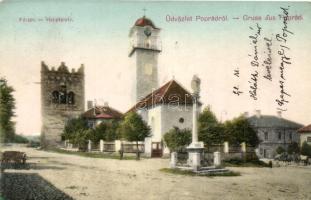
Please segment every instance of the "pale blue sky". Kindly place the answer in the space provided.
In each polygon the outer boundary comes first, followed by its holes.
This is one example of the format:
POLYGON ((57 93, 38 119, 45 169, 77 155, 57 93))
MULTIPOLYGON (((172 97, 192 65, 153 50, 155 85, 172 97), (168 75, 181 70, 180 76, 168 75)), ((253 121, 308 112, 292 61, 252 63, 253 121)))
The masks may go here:
MULTIPOLYGON (((303 15, 304 20, 289 22, 289 27, 295 34, 289 38, 290 52, 293 63, 287 70, 288 78, 288 89, 292 95, 288 107, 289 111, 283 113, 284 117, 306 124, 311 123, 311 111, 310 102, 311 80, 310 59, 311 42, 309 38, 311 34, 311 3, 302 3, 276 2, 272 3, 262 2, 133 2, 99 1, 87 1, 77 0, 67 1, 35 0, 22 1, 6 0, 0 3, 0 76, 6 76, 11 84, 16 88, 17 108, 17 131, 29 134, 40 131, 40 85, 32 83, 40 80, 40 63, 42 59, 50 66, 59 66, 61 61, 65 61, 69 67, 78 67, 83 62, 86 67, 86 98, 108 100, 110 105, 122 111, 126 111, 132 104, 130 100, 130 86, 133 82, 128 75, 133 71, 130 67, 130 59, 127 55, 129 44, 128 34, 129 30, 136 20, 143 15, 143 8, 147 9, 146 14, 161 30, 162 46, 163 50, 159 59, 159 80, 162 84, 174 77, 189 90, 192 74, 198 74, 202 80, 202 100, 205 105, 210 104, 219 118, 226 119, 234 117, 245 111, 251 112, 255 109, 261 109, 263 114, 275 114, 276 108, 274 100, 278 92, 276 81, 271 84, 260 79, 259 100, 255 102, 250 99, 247 94, 249 71, 249 59, 248 54, 251 50, 248 37, 251 33, 249 27, 255 25, 254 21, 233 20, 232 17, 243 17, 243 15, 277 15, 281 13, 280 6, 290 6, 290 15, 303 15), (230 20, 226 22, 199 22, 173 23, 165 21, 166 15, 183 16, 196 16, 227 15, 230 20), (18 22, 20 17, 71 17, 74 22, 52 24, 47 22, 25 23, 18 22), (240 97, 234 96, 231 91, 233 85, 239 82, 245 93, 240 97), (242 76, 238 82, 233 75, 233 69, 238 66, 242 76)), ((259 22, 263 29, 263 34, 268 37, 281 31, 282 24, 280 20, 259 22)), ((273 74, 277 78, 279 58, 274 54, 273 74)), ((273 47, 273 51, 277 52, 277 42, 273 47)))

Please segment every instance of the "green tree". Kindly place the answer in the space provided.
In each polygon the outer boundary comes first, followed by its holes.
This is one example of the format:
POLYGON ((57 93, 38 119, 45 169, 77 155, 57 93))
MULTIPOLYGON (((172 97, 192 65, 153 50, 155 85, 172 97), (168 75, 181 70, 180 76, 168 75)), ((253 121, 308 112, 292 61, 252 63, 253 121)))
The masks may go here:
POLYGON ((117 130, 119 126, 119 122, 118 120, 114 120, 110 122, 107 122, 107 128, 104 136, 104 140, 107 141, 113 141, 120 138, 117 132, 117 130))
POLYGON ((311 144, 310 146, 307 142, 303 142, 301 149, 301 154, 306 156, 311 157, 311 144))
POLYGON ((13 95, 14 90, 13 87, 12 87, 7 84, 7 80, 4 78, 0 78, 0 138, 1 142, 11 142, 14 140, 15 134, 15 123, 11 120, 14 116, 15 103, 15 99, 13 95))
POLYGON ((90 138, 91 133, 90 132, 94 131, 90 129, 80 129, 75 132, 75 133, 72 137, 71 142, 76 145, 78 146, 79 150, 85 151, 87 148, 88 141, 90 138))
POLYGON ((206 107, 203 111, 199 116, 198 121, 198 136, 200 141, 203 141, 206 146, 208 146, 214 144, 218 144, 224 142, 225 138, 224 133, 224 128, 222 124, 218 122, 218 121, 215 115, 211 110, 210 107, 206 107))
POLYGON ((168 131, 168 132, 164 134, 164 141, 166 145, 167 145, 171 152, 175 152, 181 150, 187 146, 191 143, 191 131, 187 129, 180 129, 177 127, 172 127, 174 128, 168 131))
POLYGON ((105 121, 101 123, 97 126, 95 130, 98 140, 102 139, 105 141, 113 141, 120 138, 117 130, 119 125, 119 121, 118 120, 115 120, 111 121, 105 121))
POLYGON ((230 143, 238 145, 242 143, 243 142, 254 147, 258 145, 259 144, 259 140, 255 130, 253 128, 245 117, 241 115, 242 116, 237 117, 232 120, 228 121, 225 122, 224 127, 226 137, 229 142, 230 143))
POLYGON ((105 122, 100 123, 99 126, 98 124, 94 130, 93 135, 94 133, 94 138, 93 136, 92 140, 94 143, 98 143, 101 139, 104 140, 104 137, 107 127, 105 122))
POLYGON ((120 125, 119 130, 121 134, 122 138, 126 139, 127 141, 136 142, 137 152, 136 151, 137 159, 140 159, 140 153, 138 147, 138 143, 139 141, 143 141, 145 138, 150 136, 150 128, 146 123, 141 117, 140 115, 139 115, 135 112, 131 112, 127 114, 124 119, 120 125))
POLYGON ((293 142, 290 144, 289 145, 287 150, 288 154, 293 154, 301 152, 300 151, 300 150, 299 146, 297 142, 293 142))
POLYGON ((277 155, 278 154, 281 154, 285 152, 285 150, 282 146, 278 146, 276 150, 277 155))
POLYGON ((81 133, 88 129, 89 129, 87 125, 87 121, 83 118, 81 117, 77 117, 79 118, 75 118, 69 119, 65 125, 64 130, 62 135, 62 139, 64 140, 68 140, 72 143, 76 144, 75 141, 77 141, 77 135, 81 135, 81 133))

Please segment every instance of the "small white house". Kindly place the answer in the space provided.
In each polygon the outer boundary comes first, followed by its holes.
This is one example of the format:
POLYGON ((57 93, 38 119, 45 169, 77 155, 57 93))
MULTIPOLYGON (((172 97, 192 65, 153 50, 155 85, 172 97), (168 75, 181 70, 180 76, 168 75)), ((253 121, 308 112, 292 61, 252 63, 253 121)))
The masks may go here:
POLYGON ((309 125, 299 129, 298 132, 299 134, 300 132, 300 145, 302 146, 303 143, 306 142, 310 145, 311 145, 311 124, 309 125))
MULTIPOLYGON (((191 130, 192 127, 193 113, 192 107, 193 103, 193 98, 190 92, 189 92, 176 81, 172 80, 152 92, 138 102, 135 106, 131 108, 128 112, 135 111, 142 116, 142 117, 147 123, 151 128, 152 151, 158 152, 162 156, 162 153, 159 152, 168 153, 168 149, 163 146, 162 140, 164 134, 174 127, 182 129, 186 128, 191 130)), ((202 105, 199 103, 199 107, 202 105)))

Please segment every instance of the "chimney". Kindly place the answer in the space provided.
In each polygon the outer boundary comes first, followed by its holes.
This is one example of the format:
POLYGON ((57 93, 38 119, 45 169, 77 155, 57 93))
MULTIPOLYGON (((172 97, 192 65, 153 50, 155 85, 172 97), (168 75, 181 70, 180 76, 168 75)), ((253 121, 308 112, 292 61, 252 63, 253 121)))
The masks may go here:
POLYGON ((277 116, 280 118, 282 118, 282 111, 277 111, 277 116))
POLYGON ((87 103, 87 110, 88 110, 92 108, 93 108, 93 101, 88 100, 87 103))
POLYGON ((250 117, 249 116, 249 112, 244 112, 243 116, 246 118, 250 117))
POLYGON ((261 110, 255 110, 256 117, 259 118, 261 117, 261 110))

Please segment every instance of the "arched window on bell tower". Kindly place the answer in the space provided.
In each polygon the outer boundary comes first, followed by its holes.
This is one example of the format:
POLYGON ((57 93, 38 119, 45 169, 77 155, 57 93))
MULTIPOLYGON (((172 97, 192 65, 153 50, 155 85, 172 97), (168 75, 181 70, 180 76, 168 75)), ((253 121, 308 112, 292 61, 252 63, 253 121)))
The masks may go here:
POLYGON ((75 102, 75 96, 74 91, 73 93, 72 91, 68 93, 67 98, 67 103, 71 105, 73 105, 75 102))
POLYGON ((59 92, 57 91, 53 91, 52 94, 52 102, 58 104, 59 102, 59 92))
POLYGON ((59 94, 60 104, 67 104, 67 93, 66 89, 67 91, 66 85, 61 85, 61 88, 59 94))

